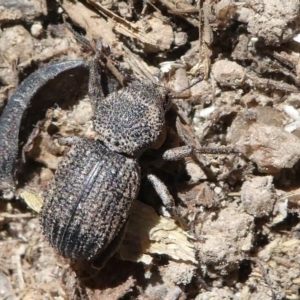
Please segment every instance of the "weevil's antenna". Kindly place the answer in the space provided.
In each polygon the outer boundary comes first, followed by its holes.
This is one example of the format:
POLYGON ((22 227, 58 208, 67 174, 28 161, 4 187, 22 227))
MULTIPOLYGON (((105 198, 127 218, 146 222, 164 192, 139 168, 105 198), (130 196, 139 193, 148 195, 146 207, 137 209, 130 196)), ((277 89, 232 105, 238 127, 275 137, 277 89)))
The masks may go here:
POLYGON ((186 91, 187 90, 194 86, 198 83, 202 81, 204 77, 202 74, 201 76, 200 76, 192 83, 188 86, 184 88, 180 91, 174 95, 170 95, 171 100, 172 99, 176 98, 186 91))
POLYGON ((200 76, 197 80, 187 87, 180 91, 176 94, 174 95, 170 95, 172 90, 158 83, 153 80, 153 76, 149 70, 148 69, 146 64, 144 65, 140 63, 144 63, 140 61, 139 61, 137 57, 136 57, 130 52, 129 51, 127 47, 123 45, 122 48, 123 48, 125 53, 128 54, 129 57, 132 64, 132 69, 135 69, 138 74, 143 78, 147 79, 158 87, 164 90, 164 93, 168 94, 170 99, 173 99, 177 97, 185 91, 189 89, 198 83, 203 80, 203 76, 200 76), (141 67, 145 65, 145 68, 141 67))
POLYGON ((203 80, 203 76, 202 76, 200 77, 199 77, 191 84, 187 87, 186 87, 174 95, 172 95, 172 90, 169 88, 163 87, 166 92, 166 98, 165 110, 168 111, 171 107, 172 103, 172 99, 174 99, 178 97, 181 94, 195 85, 203 80))

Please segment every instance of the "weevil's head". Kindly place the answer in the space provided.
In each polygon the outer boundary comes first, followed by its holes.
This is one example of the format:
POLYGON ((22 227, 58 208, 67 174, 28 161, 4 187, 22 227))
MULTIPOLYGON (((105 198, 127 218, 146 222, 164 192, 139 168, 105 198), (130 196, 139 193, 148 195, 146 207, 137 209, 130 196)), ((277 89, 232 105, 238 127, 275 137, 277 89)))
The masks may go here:
POLYGON ((135 156, 139 156, 141 152, 149 148, 158 148, 163 142, 165 138, 165 113, 169 105, 169 101, 166 89, 149 82, 134 81, 125 88, 111 94, 99 103, 95 114, 94 125, 95 130, 98 134, 100 139, 110 148, 115 151, 135 156))

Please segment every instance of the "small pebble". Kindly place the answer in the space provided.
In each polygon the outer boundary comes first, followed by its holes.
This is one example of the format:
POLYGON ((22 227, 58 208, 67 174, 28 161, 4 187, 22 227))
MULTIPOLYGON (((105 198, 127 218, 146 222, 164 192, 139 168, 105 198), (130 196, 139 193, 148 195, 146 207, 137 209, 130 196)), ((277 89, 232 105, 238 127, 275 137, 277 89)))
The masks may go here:
POLYGON ((38 38, 42 35, 43 31, 43 27, 41 23, 39 22, 35 23, 31 26, 31 27, 30 31, 32 36, 36 38, 38 38))

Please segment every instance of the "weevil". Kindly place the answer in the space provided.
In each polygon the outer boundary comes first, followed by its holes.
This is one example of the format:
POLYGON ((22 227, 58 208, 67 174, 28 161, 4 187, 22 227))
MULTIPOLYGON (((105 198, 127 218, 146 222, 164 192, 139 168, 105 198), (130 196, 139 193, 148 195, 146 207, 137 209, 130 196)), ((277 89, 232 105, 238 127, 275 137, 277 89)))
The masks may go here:
MULTIPOLYGON (((40 220, 45 236, 50 243, 60 254, 71 259, 92 260, 99 255, 107 258, 114 254, 122 238, 132 203, 136 198, 139 190, 141 173, 138 159, 144 150, 153 147, 157 149, 165 139, 165 116, 166 105, 164 92, 152 83, 145 83, 135 80, 125 88, 114 92, 105 97, 101 83, 101 74, 97 56, 89 66, 89 95, 92 102, 94 114, 93 124, 98 137, 94 142, 84 138, 72 137, 61 138, 60 143, 71 147, 59 166, 54 179, 45 195, 44 203, 40 216, 40 220)), ((80 61, 72 61, 47 66, 33 73, 19 86, 9 102, 0 120, 0 134, 3 138, 0 148, 1 162, 0 171, 1 189, 9 198, 15 189, 15 162, 18 151, 18 134, 22 116, 31 99, 38 90, 50 80, 65 71, 74 68, 88 68, 87 64, 80 61)), ((162 184, 153 174, 148 176, 158 190, 162 184)), ((165 199, 171 196, 162 188, 162 194, 165 199)))
MULTIPOLYGON (((30 75, 18 88, 6 108, 0 120, 0 134, 5 142, 0 144, 1 163, 0 168, 1 187, 8 195, 14 191, 14 160, 17 156, 18 146, 18 135, 21 118, 30 100, 37 91, 52 78, 65 71, 74 68, 89 68, 89 82, 88 92, 94 112, 93 125, 98 137, 92 141, 85 138, 73 137, 66 137, 59 140, 61 144, 70 146, 70 150, 63 158, 55 174, 54 179, 45 195, 44 203, 40 216, 40 221, 45 236, 52 246, 63 256, 75 260, 92 261, 96 258, 101 257, 102 265, 116 252, 124 234, 132 203, 138 195, 141 179, 141 172, 139 162, 140 155, 149 148, 159 148, 164 141, 166 133, 165 115, 168 104, 168 97, 165 89, 150 82, 142 82, 135 79, 126 87, 105 96, 101 82, 101 73, 98 54, 89 65, 79 61, 67 62, 51 65, 43 68, 30 75), (15 133, 8 138, 4 138, 9 132, 15 133)), ((147 178, 152 184, 164 203, 175 217, 179 219, 172 197, 163 183, 154 174, 148 174, 147 178)), ((194 152, 209 153, 223 153, 217 149, 196 149, 189 145, 169 150, 162 156, 167 160, 176 160, 189 155, 194 152)))
POLYGON ((45 198, 45 202, 41 214, 41 222, 44 233, 52 245, 65 257, 90 260, 99 255, 108 257, 115 252, 110 246, 113 241, 121 240, 132 203, 136 198, 139 190, 141 173, 138 158, 144 150, 161 144, 164 138, 165 124, 164 118, 165 110, 163 95, 153 83, 148 84, 138 81, 134 81, 125 88, 112 93, 105 97, 102 89, 97 60, 94 60, 90 68, 89 83, 89 93, 94 112, 93 124, 99 138, 94 141, 73 137, 60 139, 61 143, 72 147, 64 158, 55 174, 55 178, 45 198))

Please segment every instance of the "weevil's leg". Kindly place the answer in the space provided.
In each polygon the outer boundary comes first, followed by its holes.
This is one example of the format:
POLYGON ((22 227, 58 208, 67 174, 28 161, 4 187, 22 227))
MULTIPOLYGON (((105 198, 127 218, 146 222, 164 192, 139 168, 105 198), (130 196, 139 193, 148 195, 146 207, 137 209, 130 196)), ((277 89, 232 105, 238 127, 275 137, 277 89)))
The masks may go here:
POLYGON ((165 151, 162 157, 164 160, 173 161, 180 160, 186 157, 196 154, 229 154, 236 153, 234 154, 239 154, 241 153, 237 150, 233 148, 225 147, 214 148, 210 147, 206 147, 196 148, 192 146, 181 146, 183 147, 178 147, 165 151))
POLYGON ((72 146, 77 143, 81 141, 83 139, 80 137, 74 136, 70 136, 68 137, 63 137, 58 139, 58 143, 63 146, 72 146))
POLYGON ((18 87, 6 106, 4 111, 1 116, 0 121, 0 188, 5 198, 9 199, 13 198, 15 189, 15 163, 17 158, 19 141, 18 139, 21 120, 31 100, 39 90, 51 80, 64 72, 75 69, 82 68, 87 69, 89 65, 82 61, 67 61, 47 66, 33 73, 22 82, 18 87))
POLYGON ((105 98, 105 97, 101 82, 101 73, 99 61, 101 48, 98 43, 97 47, 97 51, 95 56, 92 62, 91 62, 89 74, 89 86, 88 90, 89 96, 93 106, 93 110, 95 114, 97 110, 97 103, 103 99, 105 98))
POLYGON ((159 178, 152 174, 149 174, 147 177, 149 181, 150 181, 157 193, 161 199, 164 205, 170 213, 174 219, 180 223, 180 225, 183 229, 187 229, 187 225, 185 221, 181 218, 175 206, 175 204, 174 200, 172 196, 165 185, 159 178))

